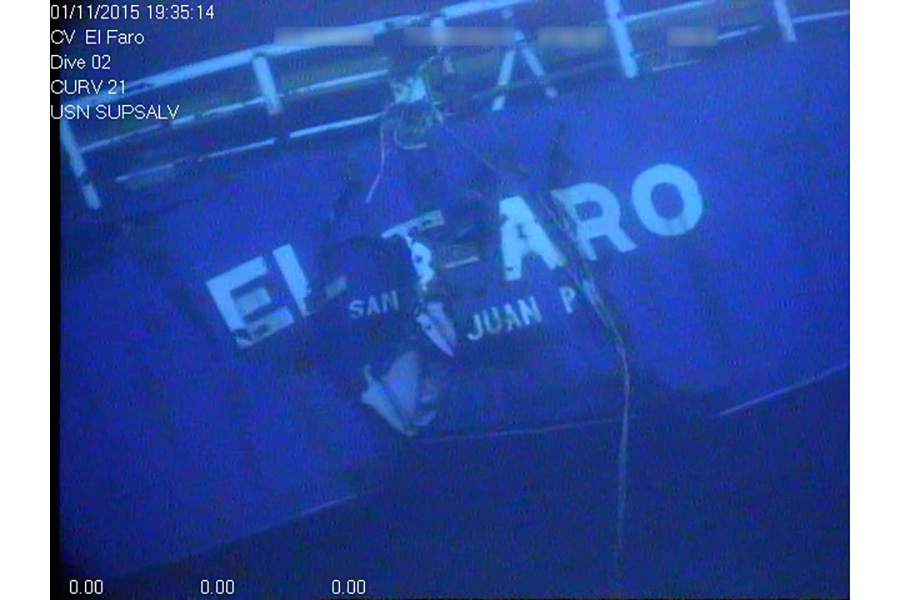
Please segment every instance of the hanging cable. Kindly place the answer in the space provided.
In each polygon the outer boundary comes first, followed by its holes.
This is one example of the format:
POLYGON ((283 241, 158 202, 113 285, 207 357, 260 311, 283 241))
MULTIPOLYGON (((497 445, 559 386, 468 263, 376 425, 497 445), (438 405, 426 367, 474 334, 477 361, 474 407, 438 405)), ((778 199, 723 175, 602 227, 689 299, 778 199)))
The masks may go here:
MULTIPOLYGON (((544 194, 535 194, 550 221, 574 250, 573 257, 568 260, 566 271, 575 286, 582 294, 604 328, 612 334, 616 353, 622 373, 622 405, 620 422, 621 426, 617 459, 616 525, 613 553, 613 583, 616 594, 621 596, 623 591, 622 560, 627 512, 628 456, 631 413, 631 376, 626 345, 612 312, 600 294, 590 267, 577 245, 577 229, 573 220, 551 193, 549 201, 544 194)), ((461 146, 495 174, 500 172, 499 167, 460 136, 447 125, 432 96, 429 83, 426 77, 426 92, 431 108, 442 128, 461 146)))
POLYGON ((498 167, 494 164, 482 153, 476 149, 451 128, 447 125, 445 117, 438 106, 439 102, 434 97, 430 79, 426 70, 434 60, 441 60, 445 58, 439 54, 431 57, 423 63, 417 72, 423 81, 427 99, 435 120, 447 134, 451 136, 454 140, 468 152, 477 159, 493 173, 499 173, 498 167))
POLYGON ((628 460, 631 390, 631 377, 627 352, 624 340, 613 316, 612 312, 598 292, 592 276, 588 270, 585 279, 580 279, 575 270, 567 269, 572 280, 588 301, 598 319, 613 336, 615 348, 622 372, 622 404, 620 424, 621 428, 619 441, 617 462, 616 526, 613 553, 613 583, 616 595, 620 597, 623 593, 622 560, 626 520, 628 472, 628 460))
POLYGON ((386 162, 386 138, 385 134, 386 126, 386 119, 388 112, 398 103, 392 102, 385 107, 381 114, 379 121, 380 157, 380 163, 379 170, 369 189, 364 202, 366 204, 370 203, 379 184, 383 176, 386 162))
POLYGON ((626 523, 628 470, 628 460, 631 390, 631 376, 626 346, 612 311, 599 293, 591 268, 577 246, 577 232, 572 219, 568 217, 565 208, 551 193, 550 200, 545 202, 545 210, 552 222, 575 250, 574 257, 567 265, 566 271, 575 286, 583 295, 604 327, 612 334, 615 348, 622 372, 622 391, 623 395, 617 463, 616 526, 613 553, 613 585, 617 596, 621 596, 624 588, 622 572, 622 556, 626 523))
POLYGON ((592 304, 601 319, 614 336, 616 351, 620 361, 622 370, 622 376, 623 396, 617 466, 616 532, 613 554, 613 568, 614 586, 617 596, 621 596, 623 592, 622 564, 621 564, 625 530, 627 501, 629 432, 630 422, 631 378, 625 343, 610 311, 601 297, 594 291, 592 304))
MULTIPOLYGON (((385 172, 387 153, 387 141, 388 117, 393 110, 400 106, 408 106, 410 101, 395 99, 382 110, 379 121, 380 164, 378 172, 369 189, 364 202, 366 205, 370 204, 385 172)), ((443 122, 443 117, 440 113, 432 96, 426 72, 427 68, 436 57, 434 55, 417 68, 416 75, 422 79, 424 83, 430 109, 426 114, 427 119, 421 121, 413 131, 418 135, 424 134, 433 124, 432 116, 438 122, 443 122)), ((400 137, 403 127, 395 127, 390 137, 395 145, 406 150, 417 150, 425 148, 427 144, 421 141, 417 142, 402 141, 400 137)))

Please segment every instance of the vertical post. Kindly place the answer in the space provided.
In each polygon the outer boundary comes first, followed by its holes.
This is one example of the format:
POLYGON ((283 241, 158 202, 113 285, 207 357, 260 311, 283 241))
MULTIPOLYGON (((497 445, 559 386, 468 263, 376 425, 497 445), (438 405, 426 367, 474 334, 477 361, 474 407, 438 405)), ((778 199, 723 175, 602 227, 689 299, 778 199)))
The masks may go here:
MULTIPOLYGON (((505 53, 501 63, 500 71, 498 77, 497 86, 502 89, 508 86, 510 82, 515 58, 515 49, 510 49, 505 53)), ((504 92, 494 98, 492 105, 492 110, 497 111, 501 110, 505 107, 506 93, 504 92)))
MULTIPOLYGON (((442 34, 446 29, 446 22, 444 18, 440 16, 436 16, 430 21, 429 26, 435 30, 442 30, 442 34)), ((443 55, 447 48, 443 45, 439 44, 437 47, 437 51, 439 55, 443 55)), ((437 36, 435 36, 439 39, 443 39, 437 36)))
MULTIPOLYGON (((535 51, 528 43, 523 33, 518 29, 514 29, 514 42, 513 47, 506 51, 502 60, 498 77, 498 88, 504 88, 509 86, 517 53, 521 51, 527 65, 535 77, 544 89, 546 96, 551 99, 555 98, 559 93, 549 81, 543 66, 535 51)), ((501 110, 505 107, 506 93, 504 92, 493 99, 492 110, 497 111, 501 110)), ((512 23, 513 12, 511 8, 507 8, 502 13, 502 17, 507 24, 512 23)))
POLYGON ((793 22, 786 0, 773 0, 773 4, 784 42, 796 42, 797 40, 793 22))
POLYGON ((544 89, 546 97, 552 99, 557 97, 558 93, 547 77, 546 72, 540 60, 532 46, 525 42, 524 34, 520 31, 516 30, 517 43, 521 43, 521 51, 526 63, 536 78, 544 89))
POLYGON ((284 109, 282 105, 267 57, 261 54, 255 56, 252 60, 252 65, 258 86, 266 102, 266 106, 269 114, 273 116, 282 113, 284 109))
POLYGON ((95 210, 101 208, 101 203, 99 195, 93 183, 90 179, 88 174, 86 165, 79 147, 67 119, 60 119, 60 140, 63 150, 66 152, 71 169, 89 207, 95 210))
POLYGON ((631 41, 620 0, 604 0, 608 26, 613 38, 619 57, 620 63, 624 76, 629 79, 637 77, 639 71, 637 63, 634 57, 634 48, 631 41))
MULTIPOLYGON (((502 89, 508 86, 511 81, 512 73, 517 51, 516 44, 519 42, 516 40, 511 48, 506 51, 502 60, 498 77, 497 86, 502 89)), ((505 107, 506 95, 505 92, 494 98, 492 105, 492 110, 497 111, 501 110, 505 107)), ((505 23, 510 24, 513 13, 511 8, 507 7, 500 13, 505 23)))

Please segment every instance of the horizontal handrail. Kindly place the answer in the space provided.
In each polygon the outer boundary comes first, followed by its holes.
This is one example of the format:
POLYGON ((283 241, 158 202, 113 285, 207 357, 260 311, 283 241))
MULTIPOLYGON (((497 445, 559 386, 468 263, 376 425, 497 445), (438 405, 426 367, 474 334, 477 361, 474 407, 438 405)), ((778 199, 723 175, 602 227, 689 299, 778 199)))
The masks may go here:
MULTIPOLYGON (((374 44, 375 37, 410 27, 447 27, 449 22, 481 14, 498 13, 508 28, 513 7, 540 4, 543 0, 471 0, 421 14, 396 16, 351 26, 326 29, 298 28, 288 42, 267 44, 202 61, 130 82, 127 94, 85 96, 65 104, 83 108, 131 100, 134 96, 235 69, 245 68, 255 76, 256 89, 250 88, 242 101, 213 94, 191 96, 190 107, 185 104, 176 119, 123 131, 138 124, 109 125, 101 129, 87 129, 76 132, 90 138, 80 145, 70 124, 65 124, 64 146, 68 160, 90 208, 100 208, 100 199, 83 157, 85 153, 113 148, 170 131, 183 131, 264 107, 273 116, 284 113, 289 106, 315 96, 389 82, 393 66, 388 55, 377 61, 324 65, 298 73, 302 65, 294 65, 288 73, 276 59, 328 47, 337 43, 335 36, 316 36, 317 32, 365 29, 365 44, 374 44)), ((640 67, 636 61, 643 55, 657 51, 647 47, 646 31, 695 18, 705 21, 711 16, 740 15, 744 9, 753 8, 753 13, 715 36, 719 42, 763 31, 770 22, 779 24, 785 41, 795 41, 793 26, 849 16, 849 9, 801 15, 790 14, 786 0, 763 0, 735 4, 718 0, 696 0, 635 14, 625 14, 622 0, 597 0, 597 13, 583 19, 596 28, 601 22, 611 37, 610 59, 592 55, 589 65, 579 65, 576 57, 543 52, 539 27, 535 39, 513 27, 517 44, 503 47, 500 55, 454 56, 454 66, 478 77, 494 68, 498 70, 497 84, 489 89, 470 90, 472 100, 488 100, 495 109, 502 108, 507 93, 522 87, 540 83, 549 97, 556 95, 553 81, 618 63, 620 73, 629 79, 637 76, 642 68, 653 72, 694 64, 700 60, 689 54, 664 54, 640 67), (522 57, 533 76, 529 80, 512 81, 513 62, 522 57)), ((265 139, 176 160, 158 167, 145 167, 108 179, 121 184, 165 173, 187 162, 196 163, 249 152, 288 140, 295 140, 370 123, 380 118, 380 112, 313 125, 293 122, 282 137, 265 139)), ((435 50, 445 52, 448 48, 441 46, 435 50)), ((585 55, 597 53, 596 47, 585 55)), ((419 72, 414 79, 425 77, 419 72)))

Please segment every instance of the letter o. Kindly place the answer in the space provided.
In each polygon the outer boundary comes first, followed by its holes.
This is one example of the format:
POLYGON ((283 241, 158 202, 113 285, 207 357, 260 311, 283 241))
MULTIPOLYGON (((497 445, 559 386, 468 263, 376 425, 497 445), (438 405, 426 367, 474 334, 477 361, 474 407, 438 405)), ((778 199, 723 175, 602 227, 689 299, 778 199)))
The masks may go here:
POLYGON ((695 227, 703 213, 703 200, 696 181, 685 169, 671 164, 660 164, 647 169, 638 176, 632 185, 632 202, 638 217, 646 228, 653 233, 664 236, 674 236, 683 235, 695 227), (671 184, 677 189, 682 201, 682 210, 680 216, 669 218, 664 217, 658 213, 652 199, 653 190, 660 184, 671 184))

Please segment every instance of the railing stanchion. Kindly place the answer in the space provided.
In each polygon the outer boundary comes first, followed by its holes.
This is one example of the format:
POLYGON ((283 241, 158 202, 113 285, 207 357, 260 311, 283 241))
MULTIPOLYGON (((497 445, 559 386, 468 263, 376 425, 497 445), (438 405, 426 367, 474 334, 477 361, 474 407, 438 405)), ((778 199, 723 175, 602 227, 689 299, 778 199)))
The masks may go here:
POLYGON ((773 3, 777 19, 785 42, 796 42, 797 39, 791 14, 787 4, 787 0, 773 0, 773 3))
POLYGON ((70 125, 66 119, 59 120, 60 128, 60 143, 67 155, 72 172, 78 184, 89 207, 95 210, 101 208, 101 201, 95 186, 91 180, 85 162, 70 125))
POLYGON ((633 79, 640 73, 634 55, 634 48, 630 36, 620 0, 604 0, 608 26, 613 38, 618 54, 622 71, 626 78, 633 79))

